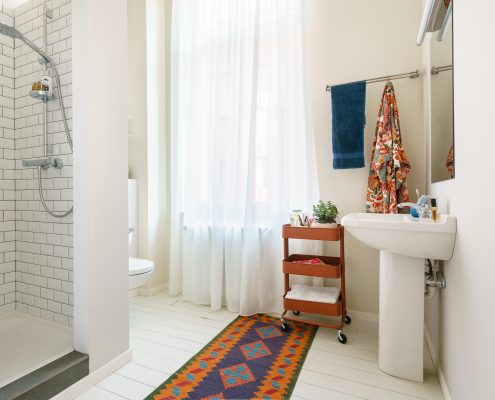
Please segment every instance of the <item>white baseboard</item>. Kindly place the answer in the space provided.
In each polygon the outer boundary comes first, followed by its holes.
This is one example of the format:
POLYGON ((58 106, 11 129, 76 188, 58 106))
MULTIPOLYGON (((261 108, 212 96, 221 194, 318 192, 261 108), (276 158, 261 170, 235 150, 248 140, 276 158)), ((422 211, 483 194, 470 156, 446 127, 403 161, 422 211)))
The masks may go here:
POLYGON ((153 287, 151 288, 144 288, 142 287, 134 289, 130 291, 129 292, 129 298, 133 298, 138 296, 142 296, 149 297, 166 290, 168 289, 168 283, 164 283, 153 287))
POLYGON ((377 323, 379 322, 379 318, 377 313, 371 313, 360 311, 349 309, 347 309, 348 314, 353 320, 357 320, 366 322, 377 323))
POLYGON ((440 363, 438 353, 434 345, 429 332, 425 324, 424 333, 425 339, 432 358, 432 359, 436 372, 440 385, 443 396, 445 400, 452 400, 452 396, 451 396, 443 370, 440 363))
POLYGON ((168 283, 164 283, 159 285, 158 285, 151 288, 140 288, 140 295, 145 296, 147 297, 152 296, 167 289, 168 289, 168 283))
POLYGON ((129 349, 109 362, 88 375, 52 398, 51 400, 71 400, 76 398, 120 368, 132 360, 132 351, 129 349))

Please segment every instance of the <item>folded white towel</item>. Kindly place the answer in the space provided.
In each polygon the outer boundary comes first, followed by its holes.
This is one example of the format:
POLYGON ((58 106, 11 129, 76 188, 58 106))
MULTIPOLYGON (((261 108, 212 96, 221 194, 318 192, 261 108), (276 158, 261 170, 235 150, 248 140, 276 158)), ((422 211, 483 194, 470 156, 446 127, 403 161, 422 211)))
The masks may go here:
POLYGON ((309 301, 328 303, 334 304, 337 303, 340 295, 340 288, 336 287, 322 287, 302 285, 293 285, 290 291, 284 296, 289 299, 293 299, 309 301))

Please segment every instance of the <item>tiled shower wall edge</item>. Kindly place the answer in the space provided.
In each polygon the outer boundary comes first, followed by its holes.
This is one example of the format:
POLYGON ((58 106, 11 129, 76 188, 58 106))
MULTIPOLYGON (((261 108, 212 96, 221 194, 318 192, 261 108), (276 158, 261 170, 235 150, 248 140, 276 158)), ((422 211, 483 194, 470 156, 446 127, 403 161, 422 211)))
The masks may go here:
MULTIPOLYGON (((15 269, 15 151, 14 128, 14 49, 14 39, 0 34, 0 205, 0 314, 8 313, 15 310, 15 295, 16 285, 15 280, 16 276, 15 269)), ((1 6, 0 13, 0 22, 10 25, 14 24, 13 10, 1 6)))
MULTIPOLYGON (((43 67, 39 62, 39 56, 16 38, 14 49, 14 108, 15 112, 14 143, 15 166, 13 187, 15 192, 14 216, 13 220, 15 228, 15 310, 66 326, 72 326, 73 304, 72 216, 60 219, 49 216, 43 209, 38 192, 38 170, 22 167, 22 159, 43 157, 43 103, 29 96, 31 83, 41 79, 43 67)), ((72 205, 72 156, 66 137, 58 101, 51 101, 48 105, 48 141, 54 156, 63 160, 65 167, 61 170, 50 169, 42 172, 44 194, 48 207, 57 212, 67 211, 72 205)), ((66 0, 51 0, 46 2, 54 17, 48 21, 48 45, 46 51, 52 58, 59 71, 69 125, 72 131, 72 107, 71 2, 66 0)), ((14 27, 43 50, 43 0, 31 0, 14 10, 14 27)))

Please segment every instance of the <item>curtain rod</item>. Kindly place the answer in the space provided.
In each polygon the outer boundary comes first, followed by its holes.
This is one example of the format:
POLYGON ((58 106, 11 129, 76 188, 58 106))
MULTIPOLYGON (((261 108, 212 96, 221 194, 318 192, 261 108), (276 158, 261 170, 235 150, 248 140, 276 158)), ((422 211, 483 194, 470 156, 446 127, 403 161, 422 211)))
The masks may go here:
MULTIPOLYGON (((413 78, 417 78, 421 76, 419 70, 416 70, 411 72, 386 76, 380 77, 364 80, 365 84, 376 83, 386 81, 394 79, 413 78)), ((327 92, 331 90, 331 85, 327 85, 326 90, 327 92)), ((355 83, 360 82, 362 81, 356 81, 352 82, 348 82, 351 83, 355 83)))

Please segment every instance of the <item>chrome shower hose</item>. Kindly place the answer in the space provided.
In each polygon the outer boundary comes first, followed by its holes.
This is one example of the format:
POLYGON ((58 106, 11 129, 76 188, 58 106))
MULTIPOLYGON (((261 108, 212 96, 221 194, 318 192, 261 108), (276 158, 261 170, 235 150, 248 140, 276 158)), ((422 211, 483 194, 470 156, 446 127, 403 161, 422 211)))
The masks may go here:
MULTIPOLYGON (((59 92, 59 103, 62 114, 62 118, 67 139, 67 141, 71 150, 71 153, 73 153, 73 144, 69 129, 64 105, 62 92, 61 88, 59 75, 55 65, 49 57, 44 56, 45 58, 51 66, 53 70, 59 92)), ((44 198, 42 185, 41 168, 42 167, 38 167, 38 180, 39 194, 42 205, 46 212, 50 215, 56 218, 61 218, 65 217, 69 215, 74 211, 72 206, 67 212, 57 213, 49 209, 44 198)))

